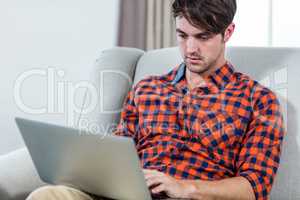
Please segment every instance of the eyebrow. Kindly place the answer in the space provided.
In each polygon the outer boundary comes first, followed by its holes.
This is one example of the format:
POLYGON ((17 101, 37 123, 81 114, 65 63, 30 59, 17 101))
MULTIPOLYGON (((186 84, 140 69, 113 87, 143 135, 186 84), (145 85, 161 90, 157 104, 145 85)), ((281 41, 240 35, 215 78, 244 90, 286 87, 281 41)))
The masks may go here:
MULTIPOLYGON (((197 37, 208 36, 212 35, 212 33, 208 31, 204 31, 204 32, 197 33, 193 35, 193 36, 197 37)), ((176 32, 181 34, 188 35, 188 34, 181 30, 177 28, 176 31, 176 32)))

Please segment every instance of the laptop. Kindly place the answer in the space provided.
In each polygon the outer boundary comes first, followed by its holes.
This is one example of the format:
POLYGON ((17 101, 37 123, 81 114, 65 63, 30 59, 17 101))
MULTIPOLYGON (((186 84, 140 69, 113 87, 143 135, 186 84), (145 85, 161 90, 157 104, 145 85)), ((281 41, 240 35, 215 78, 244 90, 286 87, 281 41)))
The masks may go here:
POLYGON ((24 140, 40 178, 46 183, 64 185, 78 189, 85 192, 113 199, 148 200, 152 199, 151 195, 145 181, 133 140, 127 137, 108 135, 105 137, 72 128, 66 127, 20 118, 16 118, 15 120, 24 140))

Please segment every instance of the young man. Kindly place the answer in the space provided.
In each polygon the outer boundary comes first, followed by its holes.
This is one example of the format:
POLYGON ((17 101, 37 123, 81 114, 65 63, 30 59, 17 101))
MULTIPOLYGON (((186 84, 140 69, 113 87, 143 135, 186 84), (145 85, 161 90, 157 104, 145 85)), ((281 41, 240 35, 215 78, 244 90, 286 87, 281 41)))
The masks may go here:
MULTIPOLYGON (((166 75, 149 77, 139 82, 130 92, 125 102, 121 117, 121 121, 116 134, 131 137, 135 140, 136 146, 144 171, 147 184, 153 194, 161 193, 172 198, 201 199, 256 199, 263 200, 268 198, 279 163, 280 150, 284 133, 283 124, 278 101, 272 92, 247 76, 234 70, 233 66, 224 58, 225 45, 233 33, 235 26, 232 21, 236 11, 236 0, 176 0, 173 4, 173 13, 176 20, 176 28, 178 44, 185 62, 166 75)), ((28 199, 36 199, 43 200, 61 197, 61 199, 92 199, 92 197, 79 191, 61 186, 50 186, 36 190, 28 199)))

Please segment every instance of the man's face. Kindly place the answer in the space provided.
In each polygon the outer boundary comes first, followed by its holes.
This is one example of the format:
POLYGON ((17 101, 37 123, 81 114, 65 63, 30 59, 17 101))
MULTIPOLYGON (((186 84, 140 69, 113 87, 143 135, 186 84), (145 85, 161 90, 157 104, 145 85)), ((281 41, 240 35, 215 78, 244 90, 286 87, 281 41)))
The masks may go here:
MULTIPOLYGON (((225 64, 224 51, 225 47, 225 43, 231 35, 231 32, 228 38, 228 34, 225 30, 225 35, 219 34, 213 34, 192 25, 183 17, 176 17, 176 27, 177 41, 182 55, 186 64, 188 70, 193 73, 202 74, 208 73, 211 70, 221 65, 225 64)), ((233 27, 234 30, 234 24, 233 27)))

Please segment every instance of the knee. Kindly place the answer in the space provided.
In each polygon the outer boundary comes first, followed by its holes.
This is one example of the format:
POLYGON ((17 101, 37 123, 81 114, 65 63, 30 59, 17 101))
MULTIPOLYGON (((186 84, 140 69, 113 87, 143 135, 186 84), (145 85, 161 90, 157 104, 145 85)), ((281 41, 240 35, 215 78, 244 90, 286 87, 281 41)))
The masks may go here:
POLYGON ((46 200, 57 199, 61 199, 58 197, 63 196, 63 195, 65 191, 66 190, 64 186, 60 186, 48 185, 49 186, 44 186, 39 188, 35 190, 28 196, 26 200, 46 200))

